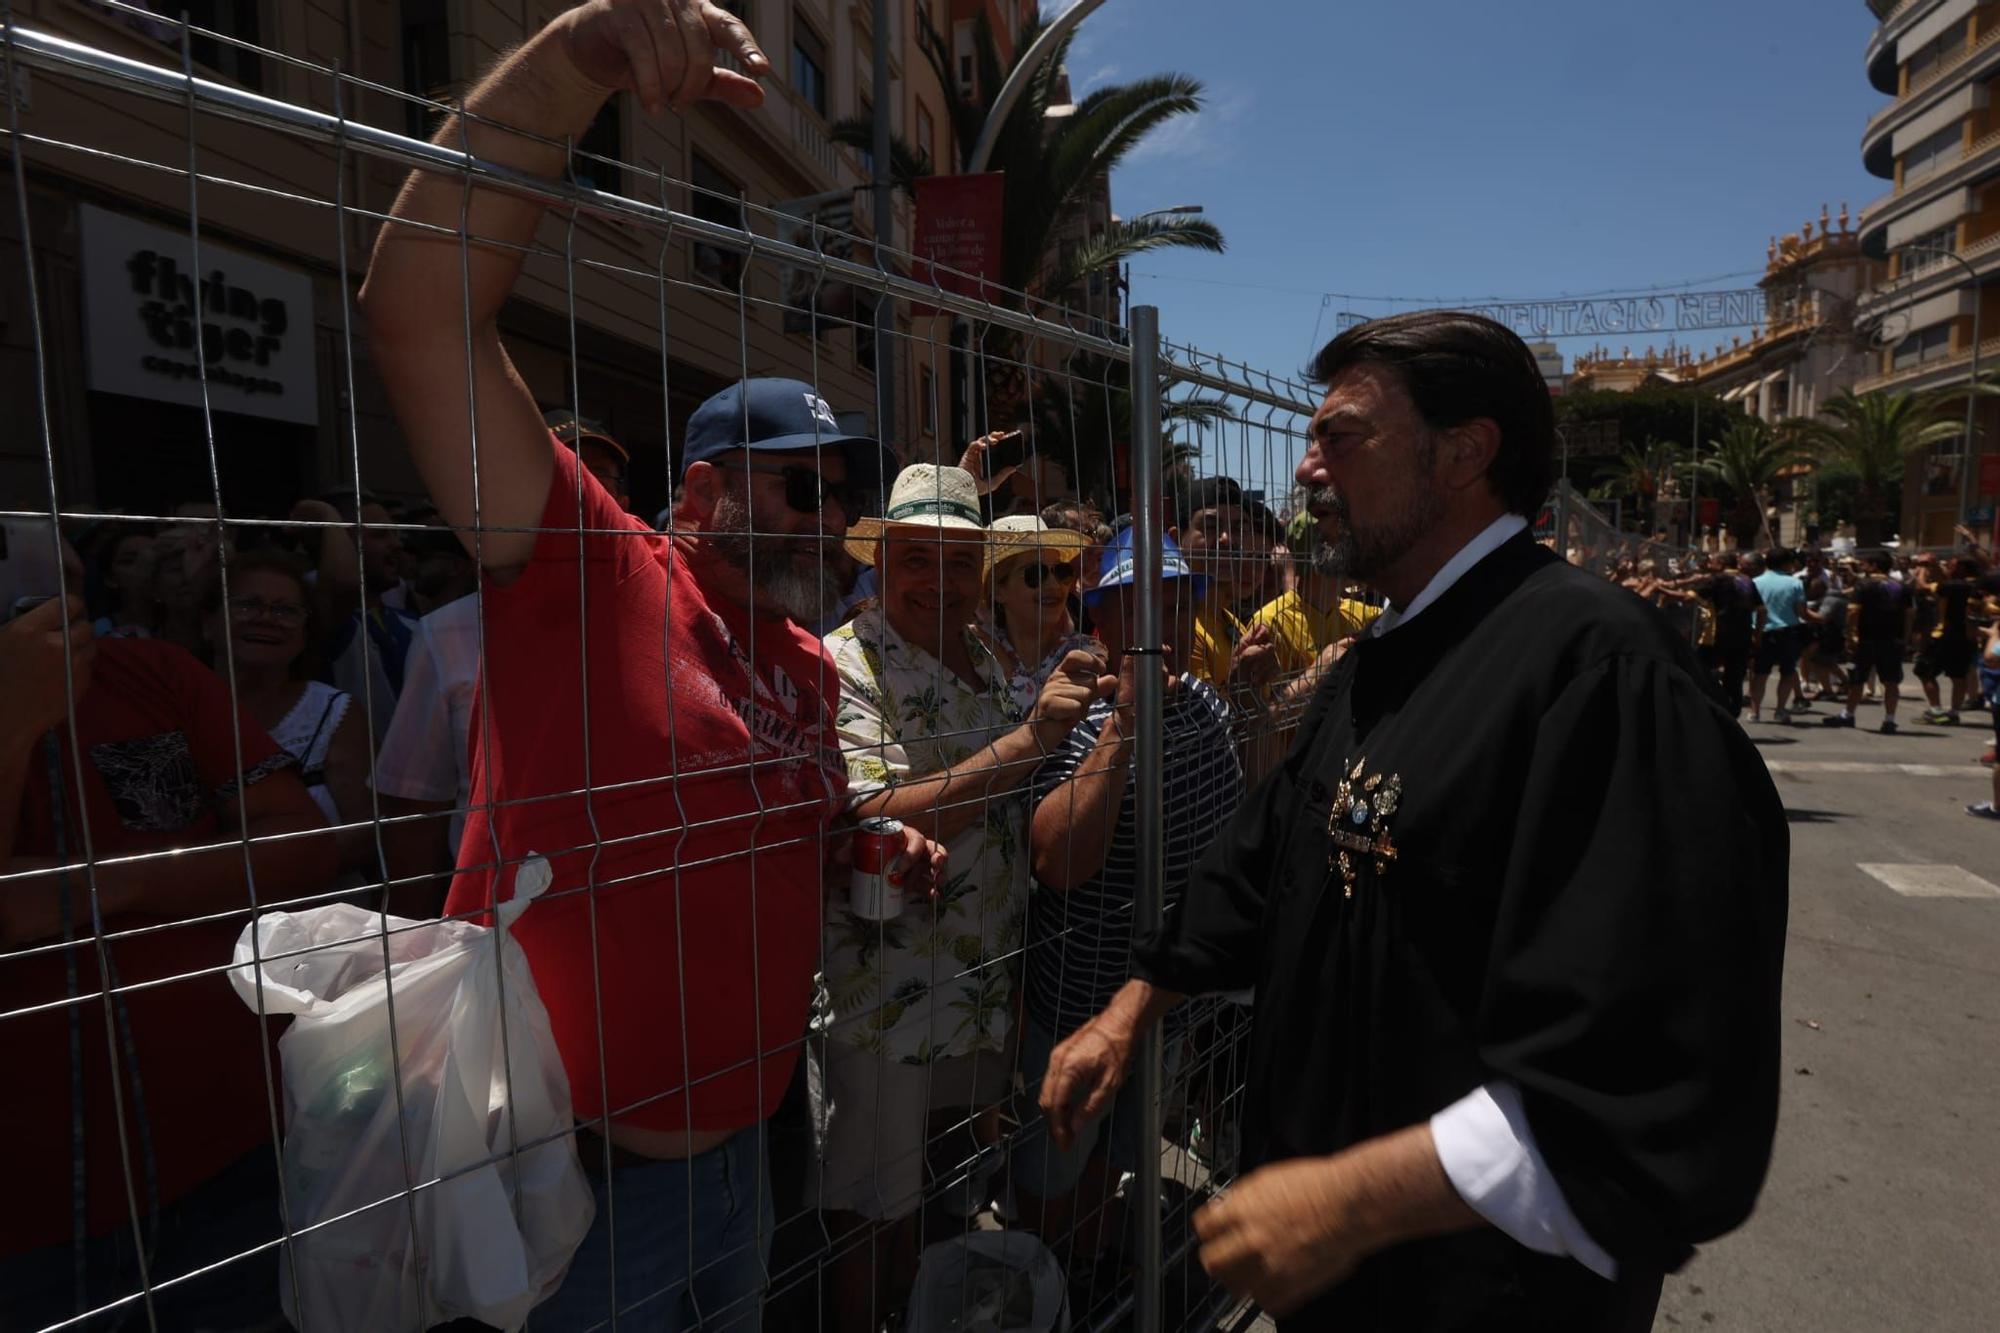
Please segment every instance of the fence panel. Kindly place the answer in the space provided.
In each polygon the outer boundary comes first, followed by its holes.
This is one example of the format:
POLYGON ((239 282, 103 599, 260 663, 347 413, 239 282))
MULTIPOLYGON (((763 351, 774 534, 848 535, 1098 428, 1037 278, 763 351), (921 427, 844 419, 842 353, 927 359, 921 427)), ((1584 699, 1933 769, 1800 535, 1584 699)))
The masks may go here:
POLYGON ((1317 570, 1294 482, 1311 391, 1159 340, 1156 323, 920 271, 905 253, 745 199, 688 141, 679 173, 370 84, 309 45, 283 52, 106 0, 101 41, 6 25, 11 152, 9 392, 19 431, 4 459, 8 653, 10 773, 0 1031, 38 1081, 0 1120, 23 1160, 0 1258, 9 1327, 614 1327, 934 1328, 1033 1316, 1039 1274, 1074 1328, 1202 1329, 1244 1313, 1201 1272, 1189 1219, 1232 1176, 1252 997, 1197 997, 1149 1035, 1131 1096, 1058 1147, 1037 1104, 1050 1056, 1125 980, 1133 938, 1174 907, 1191 861, 1282 744, 1321 649, 1368 613, 1317 570), (919 844, 860 841, 864 817, 889 816, 950 854, 897 908, 870 868, 919 844), (876 365, 895 365, 896 438, 871 445, 876 365))

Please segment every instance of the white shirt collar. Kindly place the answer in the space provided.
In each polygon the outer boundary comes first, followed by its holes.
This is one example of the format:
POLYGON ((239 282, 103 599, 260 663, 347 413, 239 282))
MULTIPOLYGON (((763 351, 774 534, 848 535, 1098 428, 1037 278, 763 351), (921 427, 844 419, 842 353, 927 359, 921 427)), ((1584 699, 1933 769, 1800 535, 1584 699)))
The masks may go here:
POLYGON ((1410 621, 1441 596, 1477 563, 1527 527, 1526 517, 1508 512, 1502 516, 1473 538, 1442 566, 1428 583, 1406 607, 1389 606, 1373 623, 1373 637, 1379 637, 1410 621))

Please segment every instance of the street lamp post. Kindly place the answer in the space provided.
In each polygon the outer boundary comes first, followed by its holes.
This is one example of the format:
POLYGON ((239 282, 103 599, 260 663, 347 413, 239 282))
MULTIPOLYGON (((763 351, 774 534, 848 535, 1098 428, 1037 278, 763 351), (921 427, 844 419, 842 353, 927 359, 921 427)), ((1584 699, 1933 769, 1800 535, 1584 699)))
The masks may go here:
POLYGON ((1953 251, 1938 247, 1909 246, 1902 249, 1904 256, 1925 255, 1950 261, 1964 270, 1971 284, 1973 299, 1972 344, 1966 398, 1965 426, 1960 458, 1960 494, 1955 523, 1964 523, 1970 507, 1970 491, 1972 479, 1976 399, 1981 348, 1981 312, 1980 283, 1976 268, 1967 260, 1953 251))

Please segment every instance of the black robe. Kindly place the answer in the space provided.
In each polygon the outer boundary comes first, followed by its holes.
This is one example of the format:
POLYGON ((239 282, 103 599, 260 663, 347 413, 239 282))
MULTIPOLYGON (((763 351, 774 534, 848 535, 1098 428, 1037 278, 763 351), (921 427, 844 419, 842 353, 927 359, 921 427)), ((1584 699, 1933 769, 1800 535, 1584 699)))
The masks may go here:
POLYGON ((1619 1264, 1619 1281, 1606 1282, 1569 1257, 1538 1255, 1492 1227, 1398 1246, 1368 1259, 1348 1281, 1284 1324, 1287 1330, 1649 1330, 1663 1275, 1749 1214, 1767 1165, 1777 1110, 1780 986, 1787 900, 1788 825, 1759 754, 1711 694, 1685 645, 1654 610, 1621 588, 1566 565, 1522 533, 1486 557, 1410 623, 1354 647, 1311 703, 1287 761, 1250 796, 1192 876, 1180 909, 1136 945, 1134 974, 1184 993, 1257 987, 1243 1136, 1245 1166, 1331 1152, 1420 1122, 1491 1079, 1517 1083, 1535 1140, 1581 1225, 1619 1264), (1351 897, 1327 828, 1348 781, 1340 824, 1352 845, 1392 846, 1394 859, 1350 849, 1351 897))

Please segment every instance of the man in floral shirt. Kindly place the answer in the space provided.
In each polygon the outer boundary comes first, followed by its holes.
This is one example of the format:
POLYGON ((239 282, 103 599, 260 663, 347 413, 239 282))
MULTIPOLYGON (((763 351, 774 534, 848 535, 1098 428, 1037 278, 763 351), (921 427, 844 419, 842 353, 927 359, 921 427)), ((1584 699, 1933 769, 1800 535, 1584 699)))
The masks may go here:
POLYGON ((981 593, 985 539, 973 476, 962 469, 918 464, 899 475, 882 517, 850 528, 848 550, 877 571, 881 601, 825 639, 841 681, 837 718, 857 816, 893 816, 947 846, 947 879, 932 901, 908 903, 899 918, 878 922, 853 915, 842 900, 828 906, 824 969, 830 1000, 826 1052, 815 1079, 823 1156, 820 1198, 837 1235, 869 1224, 891 1224, 879 1243, 843 1242, 836 1260, 832 1306, 842 1323, 857 1329, 877 1327, 889 1269, 914 1252, 914 1218, 924 1187, 926 1130, 932 1110, 954 1110, 959 1123, 998 1103, 1012 1071, 1004 1054, 1011 1014, 1008 958, 1018 949, 1029 888, 1026 784, 1043 758, 1116 682, 1090 652, 1073 651, 1059 665, 1026 715, 1011 697, 1005 673, 971 626, 981 593))

